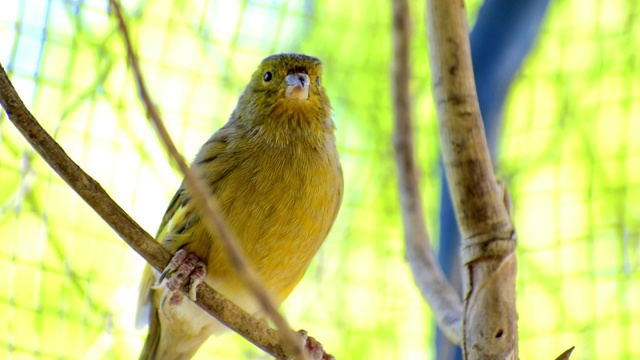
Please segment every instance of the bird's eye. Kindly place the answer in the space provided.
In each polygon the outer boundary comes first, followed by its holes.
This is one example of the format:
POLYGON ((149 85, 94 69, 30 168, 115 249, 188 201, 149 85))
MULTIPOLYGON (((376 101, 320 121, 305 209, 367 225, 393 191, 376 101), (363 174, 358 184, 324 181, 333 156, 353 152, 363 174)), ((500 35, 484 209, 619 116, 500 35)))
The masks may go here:
POLYGON ((263 80, 266 82, 270 82, 271 81, 273 77, 272 72, 268 71, 264 74, 263 80))
POLYGON ((321 81, 320 80, 320 76, 317 76, 315 80, 317 86, 320 86, 321 81))

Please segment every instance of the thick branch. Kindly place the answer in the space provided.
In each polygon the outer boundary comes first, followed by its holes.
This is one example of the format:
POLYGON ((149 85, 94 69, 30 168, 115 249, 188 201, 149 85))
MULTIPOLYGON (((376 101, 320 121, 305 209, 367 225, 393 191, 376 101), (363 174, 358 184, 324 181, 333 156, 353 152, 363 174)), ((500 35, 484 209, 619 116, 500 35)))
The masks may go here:
POLYGON ((394 144, 398 171, 406 249, 406 258, 412 270, 414 279, 424 298, 430 306, 440 327, 452 343, 461 344, 462 322, 462 304, 455 290, 445 278, 438 264, 426 230, 420 194, 418 170, 413 140, 411 112, 411 97, 409 88, 410 70, 410 55, 409 51, 411 35, 409 9, 407 0, 393 0, 393 25, 394 53, 392 86, 393 90, 394 120, 394 144))
POLYGON ((509 238, 512 227, 495 179, 479 108, 471 63, 466 17, 463 3, 443 0, 427 0, 428 7, 427 11, 432 79, 434 86, 434 94, 438 115, 443 159, 449 183, 458 191, 452 191, 453 201, 463 238, 470 238, 506 230, 509 238))
POLYGON ((437 0, 427 0, 427 23, 434 94, 438 117, 443 161, 462 238, 462 261, 464 265, 463 281, 465 300, 462 349, 467 359, 491 358, 496 359, 517 359, 517 319, 515 307, 515 234, 506 209, 501 191, 496 181, 488 149, 478 103, 471 62, 466 15, 463 1, 437 0))

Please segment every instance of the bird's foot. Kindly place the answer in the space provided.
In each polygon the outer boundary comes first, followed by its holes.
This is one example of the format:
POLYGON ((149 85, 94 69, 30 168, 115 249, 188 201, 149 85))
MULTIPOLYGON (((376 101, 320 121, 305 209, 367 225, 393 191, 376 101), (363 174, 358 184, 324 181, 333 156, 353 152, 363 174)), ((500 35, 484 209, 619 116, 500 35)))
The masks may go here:
POLYGON ((187 285, 189 289, 188 296, 191 300, 196 301, 196 293, 198 285, 202 283, 206 276, 206 266, 194 253, 188 253, 183 250, 179 250, 173 257, 170 262, 161 274, 155 287, 159 287, 166 286, 167 290, 162 299, 161 303, 163 307, 168 298, 170 305, 177 305, 181 304, 184 296, 179 290, 185 283, 188 277, 189 281, 187 285))
POLYGON ((314 338, 308 335, 308 332, 305 330, 299 330, 298 332, 301 336, 304 343, 304 348, 308 351, 310 356, 312 360, 335 360, 334 356, 325 352, 321 343, 314 338))

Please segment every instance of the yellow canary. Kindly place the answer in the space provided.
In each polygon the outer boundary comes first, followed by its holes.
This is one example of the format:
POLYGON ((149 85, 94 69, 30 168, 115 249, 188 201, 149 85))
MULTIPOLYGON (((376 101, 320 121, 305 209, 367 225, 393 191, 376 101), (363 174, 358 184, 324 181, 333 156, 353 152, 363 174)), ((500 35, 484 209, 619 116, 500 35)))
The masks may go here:
MULTIPOLYGON (((338 213, 343 194, 343 179, 336 146, 330 103, 321 82, 323 66, 318 58, 297 54, 279 54, 265 58, 253 74, 228 122, 202 146, 192 165, 197 170, 220 205, 222 213, 248 261, 278 305, 287 297, 302 277, 315 254, 326 237, 338 213)), ((223 326, 190 301, 163 301, 169 291, 166 287, 153 286, 158 279, 148 265, 142 278, 137 320, 149 322, 149 332, 140 359, 190 359, 209 336, 222 331, 223 326)), ((198 257, 206 266, 204 281, 250 313, 260 316, 260 308, 233 270, 219 241, 208 231, 183 184, 170 203, 161 223, 156 239, 173 253, 183 250, 198 257)))

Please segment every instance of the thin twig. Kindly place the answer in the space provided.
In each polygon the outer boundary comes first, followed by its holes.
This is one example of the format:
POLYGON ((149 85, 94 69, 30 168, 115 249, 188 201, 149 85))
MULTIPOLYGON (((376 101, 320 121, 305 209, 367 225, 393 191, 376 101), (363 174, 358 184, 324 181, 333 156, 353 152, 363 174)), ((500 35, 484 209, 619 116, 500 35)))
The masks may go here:
POLYGON ((392 86, 393 90, 394 118, 394 147, 396 153, 405 237, 406 257, 413 273, 414 280, 421 291, 424 298, 430 306, 440 327, 449 340, 455 344, 461 344, 462 303, 455 290, 444 276, 438 264, 426 230, 420 194, 418 169, 414 148, 411 113, 411 97, 409 88, 410 72, 410 52, 411 29, 408 0, 393 0, 393 25, 394 53, 392 86))
POLYGON ((556 358, 556 360, 569 360, 571 355, 575 348, 575 346, 572 346, 572 347, 568 349, 556 358))
MULTIPOLYGON (((172 255, 136 223, 106 192, 99 184, 79 167, 41 126, 26 107, 15 90, 1 64, 0 65, 0 102, 12 122, 29 143, 62 179, 129 245, 157 270, 162 271, 168 264, 172 255)), ((197 302, 205 311, 267 353, 279 359, 287 358, 286 353, 279 343, 278 335, 263 322, 256 319, 203 282, 198 288, 197 302)), ((185 294, 189 290, 184 286, 182 290, 185 294)))
POLYGON ((164 125, 147 89, 136 53, 131 42, 128 29, 118 0, 110 0, 121 31, 139 94, 146 109, 148 117, 156 129, 161 140, 185 177, 185 184, 198 208, 202 211, 204 223, 208 228, 222 243, 232 267, 258 301, 265 312, 275 324, 279 331, 285 347, 294 358, 308 359, 308 354, 304 351, 299 336, 293 331, 284 316, 278 311, 277 306, 255 273, 250 267, 241 250, 221 215, 219 204, 209 193, 204 183, 187 164, 177 149, 164 125))

